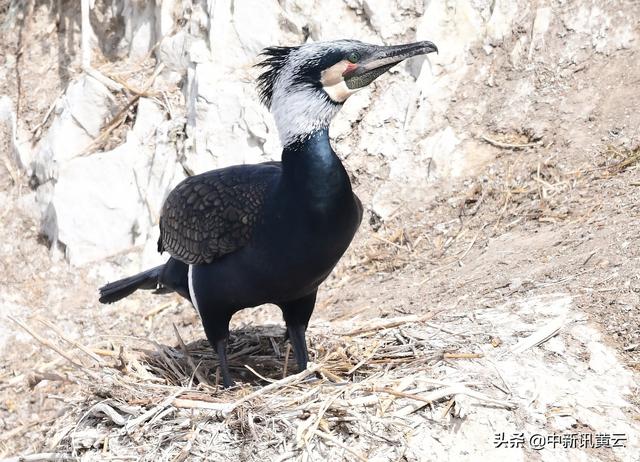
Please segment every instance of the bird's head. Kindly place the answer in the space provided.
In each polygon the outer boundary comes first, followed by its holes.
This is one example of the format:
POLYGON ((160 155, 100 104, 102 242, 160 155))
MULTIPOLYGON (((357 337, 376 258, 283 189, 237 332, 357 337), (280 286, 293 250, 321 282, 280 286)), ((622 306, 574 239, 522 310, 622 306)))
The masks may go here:
POLYGON ((353 40, 339 40, 335 41, 309 43, 296 47, 271 47, 263 50, 262 55, 266 58, 257 65, 265 69, 258 79, 258 88, 261 99, 274 115, 283 146, 302 140, 320 129, 328 127, 332 119, 347 99, 356 91, 367 86, 377 78, 395 65, 408 58, 437 51, 437 47, 432 42, 424 41, 404 45, 388 46, 372 45, 353 40))

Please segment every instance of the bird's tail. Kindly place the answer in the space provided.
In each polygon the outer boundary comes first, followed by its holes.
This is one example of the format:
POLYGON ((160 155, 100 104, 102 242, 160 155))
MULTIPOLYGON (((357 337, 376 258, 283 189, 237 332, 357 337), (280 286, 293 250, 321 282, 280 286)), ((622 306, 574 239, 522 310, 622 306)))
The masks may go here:
POLYGON ((164 265, 160 265, 151 269, 130 277, 106 284, 99 289, 100 296, 99 301, 102 303, 112 303, 128 296, 138 289, 152 290, 157 288, 159 284, 159 279, 160 273, 164 265))

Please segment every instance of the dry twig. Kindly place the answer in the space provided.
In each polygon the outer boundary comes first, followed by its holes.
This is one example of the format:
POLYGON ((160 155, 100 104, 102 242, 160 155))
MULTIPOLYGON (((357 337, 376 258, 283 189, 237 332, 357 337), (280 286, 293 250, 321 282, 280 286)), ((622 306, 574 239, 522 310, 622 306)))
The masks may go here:
POLYGON ((520 144, 516 143, 507 143, 498 141, 491 138, 486 135, 482 135, 481 138, 486 142, 494 146, 505 149, 522 149, 530 147, 538 146, 538 145, 542 144, 542 140, 530 143, 524 143, 520 144))

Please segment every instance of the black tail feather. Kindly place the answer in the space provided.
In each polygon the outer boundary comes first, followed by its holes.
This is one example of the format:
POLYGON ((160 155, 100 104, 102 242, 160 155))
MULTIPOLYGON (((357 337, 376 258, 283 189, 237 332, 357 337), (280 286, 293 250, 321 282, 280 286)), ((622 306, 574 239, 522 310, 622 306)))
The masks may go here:
POLYGON ((163 265, 161 265, 133 276, 109 283, 103 286, 99 289, 100 295, 99 301, 102 303, 112 303, 126 297, 134 292, 138 289, 144 289, 148 290, 157 289, 159 282, 158 281, 163 265))

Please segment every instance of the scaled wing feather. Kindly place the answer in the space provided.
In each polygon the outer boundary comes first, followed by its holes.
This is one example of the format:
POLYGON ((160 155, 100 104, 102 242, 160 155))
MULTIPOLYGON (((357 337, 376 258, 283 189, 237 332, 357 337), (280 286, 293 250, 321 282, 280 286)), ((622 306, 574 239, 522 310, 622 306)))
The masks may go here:
POLYGON ((167 198, 163 207, 160 220, 160 238, 158 244, 158 251, 167 251, 175 258, 187 264, 196 264, 209 263, 222 256, 240 249, 250 241, 253 228, 260 217, 266 193, 280 172, 280 163, 271 162, 257 165, 244 165, 215 170, 187 178, 172 191, 167 198))

